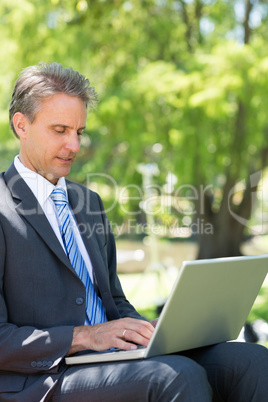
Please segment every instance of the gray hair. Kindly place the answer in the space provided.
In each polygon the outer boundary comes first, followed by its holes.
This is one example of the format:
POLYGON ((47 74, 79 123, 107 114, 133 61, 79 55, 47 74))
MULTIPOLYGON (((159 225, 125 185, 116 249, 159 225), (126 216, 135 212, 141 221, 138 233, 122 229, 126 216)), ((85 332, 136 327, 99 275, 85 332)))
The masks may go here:
POLYGON ((48 63, 40 62, 39 64, 25 68, 21 73, 15 84, 9 109, 9 120, 10 126, 16 137, 18 137, 13 124, 13 117, 15 113, 20 112, 24 114, 32 124, 39 109, 43 100, 56 94, 62 93, 71 96, 80 98, 84 103, 87 108, 94 108, 98 100, 95 88, 90 86, 90 81, 78 72, 70 68, 66 68, 58 63, 48 63))

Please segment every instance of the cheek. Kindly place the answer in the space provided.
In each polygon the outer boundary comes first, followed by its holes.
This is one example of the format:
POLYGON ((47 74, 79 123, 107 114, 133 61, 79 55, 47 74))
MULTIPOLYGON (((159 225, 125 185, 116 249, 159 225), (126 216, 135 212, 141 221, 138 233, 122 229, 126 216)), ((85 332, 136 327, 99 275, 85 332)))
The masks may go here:
POLYGON ((31 142, 31 147, 30 151, 32 156, 36 161, 37 162, 44 165, 45 164, 47 159, 48 159, 47 153, 48 153, 47 145, 39 142, 33 142, 32 144, 31 142))

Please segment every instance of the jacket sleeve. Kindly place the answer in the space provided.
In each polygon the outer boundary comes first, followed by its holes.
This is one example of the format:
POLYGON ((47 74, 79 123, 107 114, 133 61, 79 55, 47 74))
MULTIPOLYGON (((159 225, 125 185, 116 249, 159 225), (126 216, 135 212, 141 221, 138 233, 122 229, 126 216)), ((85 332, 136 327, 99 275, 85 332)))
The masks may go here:
POLYGON ((73 326, 65 326, 43 329, 38 329, 31 326, 17 326, 8 322, 8 307, 6 303, 4 283, 6 255, 5 249, 6 249, 4 234, 0 222, 0 370, 19 372, 26 374, 33 374, 39 372, 58 372, 60 363, 70 347, 72 340, 73 326))

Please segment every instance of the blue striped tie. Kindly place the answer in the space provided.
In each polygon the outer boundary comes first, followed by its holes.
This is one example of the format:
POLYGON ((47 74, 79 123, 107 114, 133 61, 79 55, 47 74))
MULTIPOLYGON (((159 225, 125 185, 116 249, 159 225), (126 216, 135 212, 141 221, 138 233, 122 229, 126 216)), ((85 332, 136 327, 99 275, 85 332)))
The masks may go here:
POLYGON ((106 312, 101 300, 97 295, 84 261, 77 244, 71 225, 67 198, 65 190, 61 188, 56 188, 51 192, 51 197, 56 207, 58 220, 61 234, 67 255, 71 263, 79 277, 85 285, 87 298, 86 305, 86 313, 89 323, 92 325, 98 324, 107 321, 106 312))

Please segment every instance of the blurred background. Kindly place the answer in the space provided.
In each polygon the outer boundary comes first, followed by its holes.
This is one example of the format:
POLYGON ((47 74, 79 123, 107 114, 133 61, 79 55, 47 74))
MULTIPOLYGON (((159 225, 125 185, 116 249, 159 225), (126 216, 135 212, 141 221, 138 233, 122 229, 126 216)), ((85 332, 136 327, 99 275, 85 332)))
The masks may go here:
MULTIPOLYGON (((14 82, 22 69, 40 61, 51 62, 55 61, 79 71, 90 79, 99 95, 99 103, 97 109, 89 113, 86 131, 83 136, 81 150, 69 179, 80 182, 99 192, 102 198, 115 235, 118 249, 118 270, 128 297, 141 310, 149 314, 150 307, 160 306, 168 294, 183 260, 267 253, 268 247, 268 11, 268 0, 0 0, 0 171, 5 170, 18 152, 19 144, 12 134, 8 122, 8 107, 14 82)), ((268 322, 268 288, 264 285, 249 320, 262 319, 268 322)))

